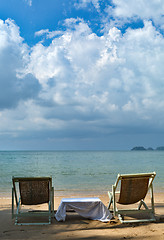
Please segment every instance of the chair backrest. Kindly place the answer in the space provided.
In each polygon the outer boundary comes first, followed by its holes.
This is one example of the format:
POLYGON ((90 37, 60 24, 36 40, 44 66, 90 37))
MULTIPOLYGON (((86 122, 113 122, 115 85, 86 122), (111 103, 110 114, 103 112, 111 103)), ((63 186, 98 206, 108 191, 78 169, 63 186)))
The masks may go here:
POLYGON ((155 173, 149 173, 151 174, 146 174, 122 175, 119 176, 121 183, 119 199, 117 203, 124 204, 124 205, 136 203, 141 200, 144 199, 148 191, 148 189, 153 180, 155 176, 155 173))
POLYGON ((13 183, 14 185, 16 181, 17 182, 19 183, 19 187, 21 202, 21 204, 26 205, 35 205, 44 203, 48 203, 50 198, 50 188, 52 185, 52 178, 48 177, 40 177, 34 178, 36 177, 30 178, 25 178, 21 177, 23 178, 17 178, 13 179, 13 183))

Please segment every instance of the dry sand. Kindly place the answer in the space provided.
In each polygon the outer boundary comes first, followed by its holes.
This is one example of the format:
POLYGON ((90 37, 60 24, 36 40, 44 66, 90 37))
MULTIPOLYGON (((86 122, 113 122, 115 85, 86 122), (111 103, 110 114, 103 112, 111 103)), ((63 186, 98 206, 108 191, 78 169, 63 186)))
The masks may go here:
MULTIPOLYGON (((147 240, 164 240, 164 193, 155 193, 155 205, 156 217, 157 221, 154 223, 147 223, 125 224, 121 224, 117 218, 108 223, 103 223, 98 221, 90 220, 84 218, 75 213, 68 213, 67 217, 65 222, 57 222, 54 218, 51 225, 35 226, 15 226, 14 221, 11 217, 11 199, 9 198, 6 199, 0 198, 0 239, 23 239, 45 239, 49 240, 53 239, 68 239, 103 240, 107 239, 112 240, 124 239, 147 240)), ((97 195, 93 197, 99 197, 106 206, 108 205, 108 195, 97 195)), ((60 203, 62 196, 55 196, 55 210, 57 209, 60 203)), ((66 197, 75 197, 71 195, 66 197)))

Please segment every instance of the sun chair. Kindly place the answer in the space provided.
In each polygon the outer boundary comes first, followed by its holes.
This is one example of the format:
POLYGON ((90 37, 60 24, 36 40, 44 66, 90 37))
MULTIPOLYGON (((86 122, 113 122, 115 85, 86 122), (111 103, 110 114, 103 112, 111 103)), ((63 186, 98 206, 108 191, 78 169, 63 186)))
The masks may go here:
POLYGON ((114 217, 117 216, 121 222, 122 223, 144 222, 156 221, 154 214, 154 206, 153 185, 153 181, 157 173, 153 172, 151 173, 127 174, 119 174, 115 183, 112 187, 112 192, 108 192, 109 198, 109 203, 108 208, 109 210, 112 204, 113 209, 113 213, 114 217), (150 215, 150 218, 138 219, 134 219, 126 220, 125 221, 124 216, 129 214, 132 215, 136 213, 141 213, 150 215), (118 209, 118 204, 123 205, 127 205, 136 204, 134 203, 139 203, 138 208, 130 209, 118 209), (144 200, 148 192, 150 192, 151 196, 151 206, 149 209, 144 200), (140 209, 143 205, 144 209, 140 209), (120 189, 119 192, 115 190, 120 189))
POLYGON ((13 184, 12 191, 12 218, 16 217, 15 218, 15 225, 34 225, 51 224, 51 218, 54 217, 54 189, 52 186, 52 178, 50 177, 13 177, 12 180, 13 184), (48 210, 42 211, 21 211, 21 205, 25 205, 27 208, 27 205, 35 205, 44 204, 47 203, 48 205, 48 210), (39 222, 41 217, 48 217, 48 222, 44 222, 39 223, 33 222, 30 223, 18 222, 18 218, 25 217, 39 217, 39 222), (15 209, 15 202, 16 204, 16 212, 15 209))

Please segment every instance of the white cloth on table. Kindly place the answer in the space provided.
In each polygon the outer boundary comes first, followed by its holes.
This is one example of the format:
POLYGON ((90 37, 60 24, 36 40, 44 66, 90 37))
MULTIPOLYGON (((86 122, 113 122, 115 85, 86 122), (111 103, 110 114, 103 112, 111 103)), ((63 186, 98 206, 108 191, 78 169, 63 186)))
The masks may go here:
POLYGON ((109 222, 112 217, 112 215, 105 205, 103 204, 99 198, 95 197, 93 198, 63 198, 57 211, 55 215, 57 221, 65 221, 66 215, 66 211, 69 210, 74 210, 79 214, 84 217, 94 220, 98 220, 104 222, 109 222))

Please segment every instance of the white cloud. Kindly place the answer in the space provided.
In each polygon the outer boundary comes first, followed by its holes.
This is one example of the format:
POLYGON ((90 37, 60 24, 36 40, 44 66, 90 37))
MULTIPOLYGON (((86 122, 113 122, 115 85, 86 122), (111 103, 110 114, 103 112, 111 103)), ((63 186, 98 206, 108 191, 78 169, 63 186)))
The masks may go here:
POLYGON ((25 1, 31 8, 32 4, 32 0, 25 0, 25 1))
POLYGON ((97 10, 101 7, 100 6, 99 4, 100 0, 80 0, 76 2, 75 5, 76 8, 86 8, 87 7, 89 3, 93 4, 93 5, 97 10))
POLYGON ((163 15, 164 9, 164 4, 163 0, 157 0, 159 1, 154 0, 150 0, 149 2, 145 0, 141 0, 136 2, 135 0, 113 0, 113 2, 115 6, 114 10, 114 14, 119 17, 122 17, 129 18, 137 16, 143 19, 155 19, 158 17, 163 15))
MULTIPOLYGON (((163 14, 164 10, 164 4, 163 0, 155 1, 157 0, 150 0, 149 2, 145 0, 141 0, 136 2, 135 0, 114 0, 112 1, 113 5, 111 7, 111 5, 106 7, 105 12, 108 13, 108 22, 107 26, 120 26, 124 25, 128 23, 134 23, 138 20, 149 20, 153 21, 154 25, 162 29, 164 29, 164 18, 163 14), (111 20, 111 15, 113 18, 113 20, 111 20)), ((107 21, 106 18, 105 21, 107 21)))
POLYGON ((16 106, 21 99, 27 99, 31 97, 34 97, 39 87, 37 84, 37 80, 31 75, 27 75, 22 79, 20 71, 28 61, 28 49, 27 45, 23 43, 23 39, 21 38, 19 33, 19 29, 13 21, 8 19, 5 22, 1 20, 0 23, 0 109, 16 107, 16 106))
MULTIPOLYGON (((155 19, 153 20, 158 19, 162 17, 163 16, 164 8, 164 4, 163 0, 149 0, 149 2, 146 1, 148 0, 138 0, 136 3, 136 0, 115 0, 109 1, 107 0, 106 3, 105 7, 105 11, 109 11, 108 12, 116 17, 121 18, 131 18, 138 17, 142 19, 148 19, 146 20, 155 19)), ((75 6, 81 8, 87 8, 88 4, 92 3, 95 8, 99 10, 100 6, 101 0, 78 0, 75 6)))
POLYGON ((60 35, 64 32, 60 31, 49 31, 49 29, 42 29, 42 30, 35 32, 35 36, 39 36, 37 37, 44 36, 45 35, 47 39, 50 39, 60 35))
POLYGON ((145 22, 145 28, 134 30, 130 29, 122 36, 120 31, 116 28, 110 29, 109 33, 99 37, 93 33, 86 23, 72 18, 69 22, 67 31, 59 38, 55 38, 49 46, 45 47, 41 44, 36 45, 32 50, 31 56, 31 60, 28 71, 35 76, 44 87, 46 92, 43 96, 56 104, 65 105, 75 110, 83 109, 83 114, 85 108, 87 113, 91 109, 96 112, 102 112, 105 116, 108 112, 117 111, 120 115, 122 110, 131 111, 141 117, 153 114, 147 104, 152 102, 144 99, 151 99, 158 104, 159 98, 159 93, 161 96, 161 85, 163 71, 161 67, 163 59, 163 36, 157 32, 150 22, 145 22), (49 87, 49 78, 53 84, 49 87))
POLYGON ((139 19, 144 20, 149 20, 153 21, 154 24, 162 29, 164 29, 164 18, 163 14, 164 10, 164 1, 162 0, 148 0, 150 1, 144 0, 138 0, 136 3, 136 0, 118 0, 106 1, 106 3, 103 8, 100 7, 102 2, 101 0, 80 0, 74 5, 78 8, 88 8, 89 4, 91 4, 99 11, 97 12, 101 12, 101 19, 105 28, 105 26, 108 28, 112 26, 121 26, 127 23, 132 23, 139 19), (106 18, 106 13, 108 14, 108 18, 106 18), (113 17, 113 19, 110 18, 113 17))
MULTIPOLYGON (((94 34, 88 24, 81 19, 67 19, 65 22, 67 28, 61 35, 52 37, 52 43, 47 46, 40 42, 29 49, 20 36, 19 29, 13 21, 0 22, 0 56, 1 62, 0 66, 1 70, 0 74, 1 112, 0 114, 1 124, 0 132, 11 131, 13 135, 34 132, 41 132, 45 138, 52 134, 56 137, 69 137, 74 134, 78 137, 89 134, 93 136, 99 132, 107 135, 111 130, 121 126, 134 126, 149 123, 150 126, 157 125, 158 121, 163 118, 163 108, 164 104, 163 87, 164 38, 155 28, 150 21, 144 21, 144 27, 139 29, 128 29, 123 35, 115 26, 102 36, 98 36, 94 34), (8 66, 7 73, 5 67, 8 66)), ((41 30, 35 34, 41 36, 45 34, 50 34, 49 30, 41 30)), ((164 121, 160 120, 160 128, 164 121)))

